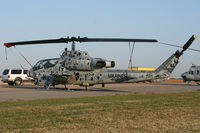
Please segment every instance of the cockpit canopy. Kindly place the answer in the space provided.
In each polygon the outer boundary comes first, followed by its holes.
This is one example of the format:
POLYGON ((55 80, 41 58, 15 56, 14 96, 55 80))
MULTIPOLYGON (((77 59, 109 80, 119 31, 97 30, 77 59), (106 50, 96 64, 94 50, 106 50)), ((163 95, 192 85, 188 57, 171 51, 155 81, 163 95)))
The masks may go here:
POLYGON ((46 59, 38 61, 33 67, 33 71, 43 68, 49 68, 55 66, 58 62, 59 58, 55 58, 51 59, 46 59))

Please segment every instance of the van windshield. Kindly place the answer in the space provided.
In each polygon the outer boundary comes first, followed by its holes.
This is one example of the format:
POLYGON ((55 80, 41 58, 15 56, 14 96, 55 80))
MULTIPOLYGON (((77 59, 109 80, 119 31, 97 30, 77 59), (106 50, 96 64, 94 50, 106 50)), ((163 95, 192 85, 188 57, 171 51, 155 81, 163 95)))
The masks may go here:
POLYGON ((5 69, 2 74, 5 75, 7 75, 9 73, 9 69, 5 69))

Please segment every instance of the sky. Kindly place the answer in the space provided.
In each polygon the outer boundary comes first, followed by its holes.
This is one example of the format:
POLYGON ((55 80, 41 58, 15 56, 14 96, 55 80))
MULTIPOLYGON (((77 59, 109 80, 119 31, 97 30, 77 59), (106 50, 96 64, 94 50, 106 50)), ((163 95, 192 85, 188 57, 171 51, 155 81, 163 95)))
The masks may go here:
MULTIPOLYGON (((150 1, 144 0, 65 0, 0 0, 0 73, 6 68, 20 68, 20 64, 25 68, 29 69, 30 67, 28 63, 20 56, 19 51, 27 58, 33 66, 37 61, 42 59, 59 57, 65 48, 71 48, 71 44, 60 44, 17 46, 14 48, 7 49, 7 61, 3 43, 8 42, 47 39, 57 39, 61 37, 73 36, 78 37, 99 38, 128 38, 151 39, 157 39, 158 41, 182 46, 194 33, 197 37, 197 38, 190 48, 200 49, 200 1, 198 0, 152 0, 150 1)), ((128 43, 93 43, 76 43, 76 49, 77 49, 89 52, 90 56, 95 57, 99 57, 110 60, 114 60, 116 64, 116 69, 127 69, 130 56, 130 52, 128 43)), ((177 48, 161 45, 158 43, 136 43, 134 48, 133 57, 133 66, 144 67, 154 67, 156 68, 177 50, 177 48)), ((176 78, 180 76, 183 72, 187 71, 192 64, 200 65, 200 53, 198 52, 187 50, 180 59, 180 62, 173 72, 171 76, 176 78)))

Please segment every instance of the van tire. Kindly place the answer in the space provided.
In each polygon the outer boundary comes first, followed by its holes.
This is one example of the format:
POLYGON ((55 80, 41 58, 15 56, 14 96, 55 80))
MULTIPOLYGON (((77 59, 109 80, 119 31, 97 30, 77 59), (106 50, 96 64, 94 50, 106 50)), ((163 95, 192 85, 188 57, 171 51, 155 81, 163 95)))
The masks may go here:
POLYGON ((22 81, 22 79, 20 78, 16 78, 14 82, 15 85, 17 86, 21 85, 22 81))
POLYGON ((8 82, 8 85, 13 86, 14 84, 14 82, 8 82))

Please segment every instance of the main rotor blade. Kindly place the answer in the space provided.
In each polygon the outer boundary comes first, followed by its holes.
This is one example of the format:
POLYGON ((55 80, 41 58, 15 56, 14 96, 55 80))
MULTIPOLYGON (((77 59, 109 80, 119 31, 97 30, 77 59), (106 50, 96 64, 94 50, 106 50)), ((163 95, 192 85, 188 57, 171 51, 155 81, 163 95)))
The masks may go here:
POLYGON ((40 44, 55 43, 68 43, 68 40, 67 42, 65 38, 61 38, 59 39, 55 39, 45 40, 41 40, 27 41, 16 42, 12 42, 4 43, 4 46, 9 47, 11 47, 17 45, 25 45, 40 44))
POLYGON ((60 43, 77 42, 157 42, 157 40, 153 39, 131 39, 115 38, 89 38, 85 37, 81 38, 80 37, 76 38, 77 37, 70 37, 72 38, 67 37, 67 38, 54 39, 46 40, 40 40, 28 41, 16 42, 12 42, 4 43, 4 46, 9 47, 11 47, 17 45, 24 45, 39 44, 56 43, 60 43))
POLYGON ((80 41, 82 42, 157 42, 157 40, 153 39, 131 39, 117 38, 85 38, 80 41))

